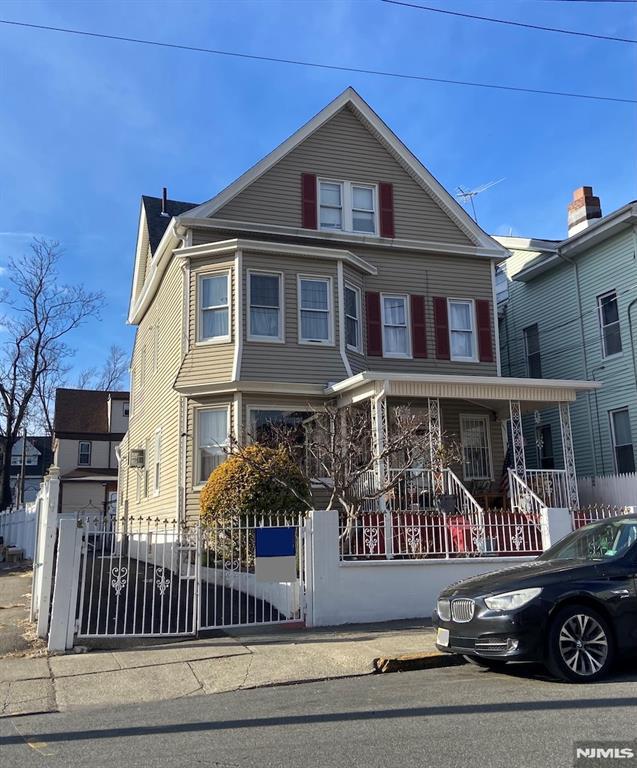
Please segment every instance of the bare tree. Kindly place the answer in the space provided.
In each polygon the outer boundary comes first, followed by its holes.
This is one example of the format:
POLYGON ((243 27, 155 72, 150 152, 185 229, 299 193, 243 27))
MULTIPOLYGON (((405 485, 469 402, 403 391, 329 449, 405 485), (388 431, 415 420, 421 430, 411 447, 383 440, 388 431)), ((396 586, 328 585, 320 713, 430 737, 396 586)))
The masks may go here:
POLYGON ((1 320, 5 340, 0 349, 0 434, 4 443, 4 452, 0 467, 0 510, 11 502, 10 477, 11 455, 13 446, 20 435, 23 424, 33 417, 42 403, 41 396, 45 396, 47 376, 51 382, 54 372, 60 375, 74 351, 65 343, 65 337, 91 317, 97 317, 105 299, 102 292, 89 292, 80 285, 66 285, 61 283, 58 270, 61 251, 58 243, 35 238, 31 245, 30 253, 10 259, 7 266, 9 286, 6 299, 7 310, 1 320))
MULTIPOLYGON (((298 432, 271 422, 266 431, 267 437, 261 441, 273 446, 283 445, 296 456, 308 482, 320 484, 329 494, 328 509, 339 508, 345 513, 347 519, 346 534, 348 534, 355 519, 381 499, 391 496, 415 464, 431 465, 433 457, 433 469, 457 462, 460 457, 459 447, 444 434, 441 443, 431 456, 431 435, 427 413, 414 411, 408 406, 399 406, 388 409, 388 429, 384 444, 373 450, 372 424, 369 409, 358 406, 339 408, 329 405, 321 409, 312 411, 312 416, 306 423, 304 439, 301 446, 298 432), (391 467, 391 471, 379 472, 378 466, 391 467)), ((273 477, 272 481, 280 483, 293 492, 283 480, 273 477)), ((231 441, 229 452, 236 451, 237 441, 231 441)), ((299 503, 306 507, 312 506, 299 496, 299 503)), ((255 467, 265 472, 265 467, 255 467)))
POLYGON ((96 389, 108 391, 109 390, 116 390, 122 386, 122 381, 129 367, 129 361, 126 352, 120 347, 114 345, 110 347, 108 358, 105 362, 96 384, 96 389))

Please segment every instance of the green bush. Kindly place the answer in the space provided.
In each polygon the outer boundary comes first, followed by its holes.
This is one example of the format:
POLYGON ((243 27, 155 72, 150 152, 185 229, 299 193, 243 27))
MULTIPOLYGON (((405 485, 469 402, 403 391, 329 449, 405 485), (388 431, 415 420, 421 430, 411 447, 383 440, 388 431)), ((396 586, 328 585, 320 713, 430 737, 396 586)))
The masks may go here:
POLYGON ((310 488, 295 460, 284 447, 271 448, 255 443, 245 447, 218 466, 211 474, 200 494, 200 514, 203 522, 209 524, 221 521, 238 514, 302 511, 310 495, 310 488), (275 477, 286 484, 276 482, 275 477))

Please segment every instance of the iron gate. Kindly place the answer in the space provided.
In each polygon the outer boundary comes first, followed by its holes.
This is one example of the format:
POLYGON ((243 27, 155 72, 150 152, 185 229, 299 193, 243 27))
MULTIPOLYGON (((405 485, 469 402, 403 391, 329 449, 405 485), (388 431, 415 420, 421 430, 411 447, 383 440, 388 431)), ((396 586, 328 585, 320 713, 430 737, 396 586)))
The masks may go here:
POLYGON ((210 526, 147 518, 113 518, 107 515, 78 516, 80 526, 75 633, 78 639, 113 637, 140 637, 194 635, 200 630, 256 625, 268 625, 302 621, 304 617, 304 517, 300 515, 271 514, 230 516, 210 526), (276 531, 294 545, 286 558, 291 569, 288 581, 268 581, 259 577, 258 531, 276 531))

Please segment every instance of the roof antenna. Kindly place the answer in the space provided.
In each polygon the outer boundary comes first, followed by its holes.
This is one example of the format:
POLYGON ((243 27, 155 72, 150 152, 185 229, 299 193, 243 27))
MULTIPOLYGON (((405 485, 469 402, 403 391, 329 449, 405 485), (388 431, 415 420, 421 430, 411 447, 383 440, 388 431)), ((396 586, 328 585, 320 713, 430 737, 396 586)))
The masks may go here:
POLYGON ((168 217, 169 215, 166 210, 167 198, 167 188, 163 186, 162 190, 161 211, 161 216, 168 217))
POLYGON ((465 205, 468 199, 470 200, 473 213, 473 219, 478 224, 474 200, 477 195, 496 185, 505 180, 504 177, 498 180, 493 181, 471 190, 466 190, 459 186, 457 187, 458 191, 456 197, 460 198, 465 205))

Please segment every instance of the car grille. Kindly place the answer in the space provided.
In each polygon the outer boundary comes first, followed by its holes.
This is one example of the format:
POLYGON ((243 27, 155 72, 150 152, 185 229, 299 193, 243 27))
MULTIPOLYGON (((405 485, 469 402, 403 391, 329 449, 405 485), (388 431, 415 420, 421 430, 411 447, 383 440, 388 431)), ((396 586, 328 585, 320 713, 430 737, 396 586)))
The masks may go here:
POLYGON ((471 621, 474 615, 475 602, 472 599, 460 598, 451 601, 451 614, 452 620, 458 623, 463 623, 471 621))
POLYGON ((437 603, 437 611, 438 615, 442 621, 448 621, 451 619, 450 604, 449 599, 440 599, 437 603))

